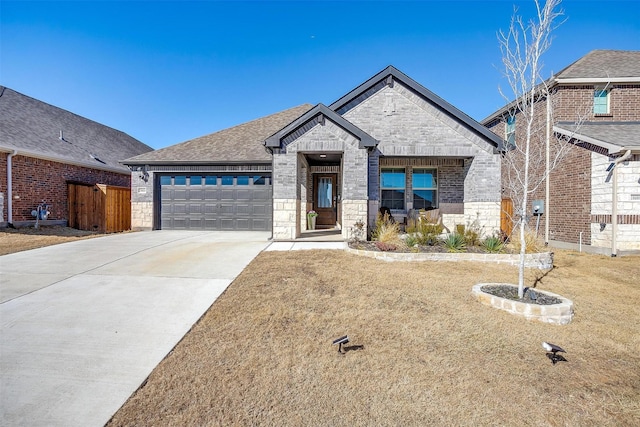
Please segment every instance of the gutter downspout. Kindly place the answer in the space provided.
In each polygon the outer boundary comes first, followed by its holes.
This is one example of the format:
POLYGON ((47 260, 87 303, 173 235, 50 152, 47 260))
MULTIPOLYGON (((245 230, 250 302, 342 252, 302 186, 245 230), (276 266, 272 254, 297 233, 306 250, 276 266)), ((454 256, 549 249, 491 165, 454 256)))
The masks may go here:
POLYGON ((7 161, 7 211, 8 209, 7 223, 12 226, 13 221, 12 208, 13 210, 12 202, 13 198, 12 189, 12 157, 17 154, 17 150, 13 149, 9 154, 8 152, 7 161))
POLYGON ((611 257, 617 257, 617 237, 618 231, 617 208, 618 200, 617 175, 618 165, 628 159, 631 155, 631 150, 627 150, 622 156, 618 158, 614 161, 613 175, 612 192, 613 190, 612 199, 612 240, 611 257))
POLYGON ((545 221, 545 246, 549 245, 549 233, 550 211, 550 149, 551 127, 551 96, 550 92, 547 96, 546 109, 547 107, 546 116, 546 168, 545 191, 546 216, 545 221))

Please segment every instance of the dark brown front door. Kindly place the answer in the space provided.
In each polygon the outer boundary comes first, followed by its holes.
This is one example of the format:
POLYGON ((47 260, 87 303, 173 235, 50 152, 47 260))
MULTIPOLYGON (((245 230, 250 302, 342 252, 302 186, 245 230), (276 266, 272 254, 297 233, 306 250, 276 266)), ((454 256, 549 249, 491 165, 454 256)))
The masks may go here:
POLYGON ((325 228, 334 227, 336 224, 337 202, 336 185, 336 174, 314 174, 314 209, 318 214, 316 221, 316 227, 321 228, 325 228))

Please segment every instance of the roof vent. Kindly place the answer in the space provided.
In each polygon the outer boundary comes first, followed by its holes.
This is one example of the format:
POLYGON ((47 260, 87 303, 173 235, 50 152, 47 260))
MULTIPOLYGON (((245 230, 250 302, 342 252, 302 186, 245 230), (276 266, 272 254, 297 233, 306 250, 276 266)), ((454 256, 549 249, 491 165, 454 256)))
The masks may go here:
POLYGON ((64 131, 60 130, 59 138, 61 141, 65 141, 64 139, 63 132, 64 131))

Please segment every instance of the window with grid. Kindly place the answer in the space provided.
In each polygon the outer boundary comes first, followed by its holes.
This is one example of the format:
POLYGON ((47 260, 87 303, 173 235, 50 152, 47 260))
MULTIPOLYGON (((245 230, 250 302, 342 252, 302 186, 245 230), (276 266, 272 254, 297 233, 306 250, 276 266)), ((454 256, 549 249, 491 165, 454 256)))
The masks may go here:
POLYGON ((605 89, 596 89, 594 92, 594 114, 609 114, 609 91, 605 89))
POLYGON ((395 210, 401 210, 405 209, 404 199, 405 201, 405 170, 397 168, 383 168, 381 171, 380 188, 381 186, 381 197, 380 206, 395 210))
POLYGON ((424 209, 426 210, 438 208, 437 189, 437 169, 414 169, 412 177, 413 203, 413 209, 424 209))
POLYGON ((515 136, 516 132, 516 115, 511 115, 507 117, 506 132, 505 137, 508 146, 514 147, 516 144, 515 136))

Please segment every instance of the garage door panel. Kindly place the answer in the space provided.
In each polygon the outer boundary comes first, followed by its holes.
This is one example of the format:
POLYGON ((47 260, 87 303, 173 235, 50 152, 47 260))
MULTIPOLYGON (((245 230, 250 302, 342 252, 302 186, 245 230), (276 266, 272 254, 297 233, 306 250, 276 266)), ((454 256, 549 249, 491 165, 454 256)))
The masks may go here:
POLYGON ((173 206, 172 214, 176 214, 180 215, 181 214, 183 215, 187 213, 187 205, 183 203, 174 203, 173 206))
POLYGON ((200 203, 192 203, 188 204, 188 211, 190 215, 197 214, 202 214, 204 210, 203 207, 204 206, 200 203))
POLYGON ((271 209, 271 205, 259 204, 252 204, 251 207, 251 212, 250 212, 252 215, 263 216, 267 215, 270 211, 271 209))
POLYGON ((247 189, 238 189, 236 192, 236 200, 251 200, 253 192, 247 189))
POLYGON ((200 180, 198 184, 191 187, 193 178, 185 182, 182 176, 164 176, 160 178, 161 189, 160 193, 161 197, 160 205, 161 209, 161 228, 166 229, 240 230, 255 230, 268 231, 271 226, 272 207, 270 178, 260 182, 260 185, 253 185, 253 178, 243 175, 219 174, 217 179, 210 179, 210 176, 200 180))
POLYGON ((235 200, 236 198, 236 193, 235 189, 222 189, 220 193, 220 199, 223 200, 235 200))
POLYGON ((256 201, 271 201, 271 192, 269 189, 261 188, 257 188, 252 194, 253 200, 256 201))
POLYGON ((239 216, 244 215, 248 215, 252 214, 252 208, 250 204, 245 204, 240 203, 236 204, 236 212, 239 216))
POLYGON ((187 196, 189 200, 203 200, 205 197, 204 192, 202 189, 198 189, 194 190, 193 189, 189 189, 188 191, 187 189, 187 196))
POLYGON ((187 200, 187 190, 183 189, 174 189, 172 192, 171 198, 174 200, 187 200))

